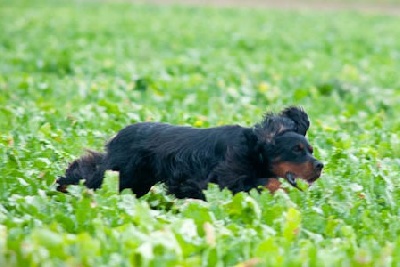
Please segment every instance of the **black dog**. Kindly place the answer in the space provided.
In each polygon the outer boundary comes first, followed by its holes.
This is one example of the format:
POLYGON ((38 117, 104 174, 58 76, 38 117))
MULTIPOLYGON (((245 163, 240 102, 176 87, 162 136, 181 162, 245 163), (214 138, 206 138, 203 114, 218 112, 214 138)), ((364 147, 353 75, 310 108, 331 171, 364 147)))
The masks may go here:
POLYGON ((324 165, 313 157, 313 151, 305 136, 309 126, 308 116, 302 109, 295 107, 290 107, 277 114, 268 113, 261 122, 250 128, 238 126, 226 126, 204 129, 176 126, 162 123, 142 122, 131 125, 120 131, 106 146, 107 153, 91 152, 79 159, 71 163, 66 172, 66 176, 57 180, 59 191, 66 192, 66 185, 77 184, 83 178, 87 187, 96 189, 100 187, 106 170, 119 171, 119 190, 129 188, 139 197, 147 193, 152 186, 159 182, 165 183, 168 191, 179 198, 193 198, 204 199, 203 190, 207 188, 208 183, 214 183, 223 188, 228 188, 234 193, 245 191, 262 186, 268 186, 269 182, 277 178, 286 178, 292 185, 296 186, 295 178, 302 178, 311 184, 320 176, 324 165))

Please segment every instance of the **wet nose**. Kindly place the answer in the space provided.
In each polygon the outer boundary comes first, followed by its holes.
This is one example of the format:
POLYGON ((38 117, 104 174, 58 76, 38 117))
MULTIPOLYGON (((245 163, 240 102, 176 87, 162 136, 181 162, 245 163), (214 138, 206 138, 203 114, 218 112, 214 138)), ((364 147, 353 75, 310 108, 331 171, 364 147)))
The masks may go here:
POLYGON ((318 170, 322 170, 324 168, 324 164, 323 163, 319 161, 315 161, 314 164, 314 168, 318 170))

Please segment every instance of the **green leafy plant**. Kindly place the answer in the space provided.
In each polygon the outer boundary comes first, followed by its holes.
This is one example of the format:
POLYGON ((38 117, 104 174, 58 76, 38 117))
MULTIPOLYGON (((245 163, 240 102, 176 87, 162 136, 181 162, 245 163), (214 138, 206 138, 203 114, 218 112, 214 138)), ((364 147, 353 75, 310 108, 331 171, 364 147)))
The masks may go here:
POLYGON ((264 9, 188 7, 85 1, 22 1, 0 2, 0 150, 0 266, 344 266, 391 266, 400 261, 400 224, 398 218, 400 191, 399 172, 400 124, 399 119, 400 83, 399 78, 400 17, 341 11, 281 11, 264 9), (64 170, 69 162, 83 153, 84 149, 102 150, 105 142, 125 125, 141 121, 160 121, 197 127, 207 127, 229 124, 251 125, 259 120, 264 112, 278 110, 287 105, 301 105, 308 111, 312 123, 308 137, 317 155, 326 165, 322 177, 302 192, 290 187, 273 195, 266 190, 235 194, 212 185, 205 192, 208 201, 177 200, 158 185, 139 200, 129 191, 117 193, 117 173, 107 173, 104 186, 95 192, 80 185, 69 187, 69 194, 60 194, 55 189, 54 181, 64 170))

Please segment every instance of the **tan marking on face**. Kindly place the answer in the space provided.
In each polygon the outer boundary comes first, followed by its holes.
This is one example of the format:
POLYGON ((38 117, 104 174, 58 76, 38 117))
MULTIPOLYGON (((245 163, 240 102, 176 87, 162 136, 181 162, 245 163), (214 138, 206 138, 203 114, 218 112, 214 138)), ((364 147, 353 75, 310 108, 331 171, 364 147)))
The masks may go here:
POLYGON ((290 172, 290 173, 294 174, 295 178, 300 178, 307 181, 312 181, 316 179, 321 175, 321 171, 315 169, 312 162, 308 161, 303 163, 283 162, 276 162, 271 165, 273 165, 272 170, 274 174, 278 177, 280 177, 285 178, 286 174, 290 172))

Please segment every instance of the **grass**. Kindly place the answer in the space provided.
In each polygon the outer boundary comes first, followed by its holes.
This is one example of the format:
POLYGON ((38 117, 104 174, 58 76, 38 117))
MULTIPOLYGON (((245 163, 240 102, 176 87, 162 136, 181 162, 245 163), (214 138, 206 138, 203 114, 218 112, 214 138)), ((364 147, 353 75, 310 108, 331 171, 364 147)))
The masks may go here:
POLYGON ((58 1, 44 3, 37 1, 0 2, 0 175, 0 266, 321 266, 397 266, 400 261, 400 183, 398 178, 400 151, 399 121, 400 81, 397 76, 400 65, 400 18, 347 12, 309 12, 203 8, 58 1), (290 189, 288 194, 255 193, 231 195, 212 186, 207 192, 208 202, 177 200, 158 187, 140 200, 127 191, 119 195, 115 189, 117 181, 115 174, 108 174, 105 187, 95 193, 78 185, 67 195, 57 193, 52 185, 54 178, 63 173, 68 162, 79 156, 86 147, 101 150, 106 140, 127 124, 149 120, 204 127, 235 123, 247 125, 257 122, 265 111, 275 111, 292 104, 304 106, 313 122, 308 136, 318 157, 327 164, 322 178, 304 193, 290 189))

